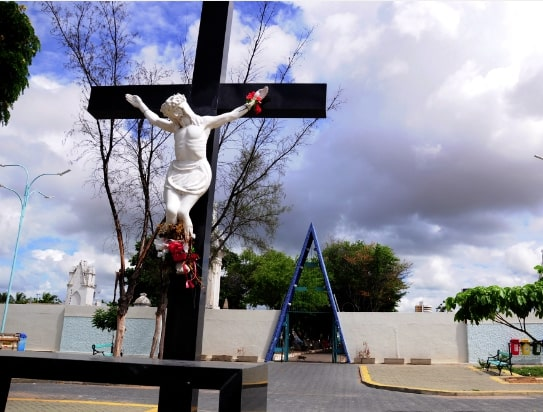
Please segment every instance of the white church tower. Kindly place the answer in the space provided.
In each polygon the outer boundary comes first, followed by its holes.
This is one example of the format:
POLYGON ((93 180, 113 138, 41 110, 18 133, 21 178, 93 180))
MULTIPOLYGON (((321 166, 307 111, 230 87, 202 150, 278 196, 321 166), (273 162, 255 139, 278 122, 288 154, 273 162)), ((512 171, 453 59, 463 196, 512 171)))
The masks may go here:
POLYGON ((95 269, 85 261, 81 261, 78 265, 73 268, 69 273, 69 281, 67 285, 67 293, 65 303, 65 305, 93 305, 95 294, 95 269))

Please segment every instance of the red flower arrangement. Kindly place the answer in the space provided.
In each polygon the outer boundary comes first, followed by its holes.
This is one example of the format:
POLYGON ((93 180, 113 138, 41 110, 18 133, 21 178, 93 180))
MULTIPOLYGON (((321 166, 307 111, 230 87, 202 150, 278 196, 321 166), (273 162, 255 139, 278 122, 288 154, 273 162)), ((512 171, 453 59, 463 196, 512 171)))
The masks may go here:
POLYGON ((254 102, 254 107, 253 105, 254 110, 257 115, 261 113, 262 111, 261 104, 263 99, 259 96, 254 97, 256 93, 257 92, 253 91, 249 93, 248 93, 246 97, 246 101, 247 103, 254 102))
POLYGON ((158 239, 154 241, 156 247, 159 252, 159 256, 163 256, 166 253, 170 253, 175 264, 176 270, 176 274, 185 276, 186 280, 185 287, 189 289, 195 288, 195 283, 201 284, 201 280, 198 276, 197 267, 197 262, 199 258, 199 255, 190 250, 189 246, 184 244, 184 242, 179 240, 174 240, 158 239))

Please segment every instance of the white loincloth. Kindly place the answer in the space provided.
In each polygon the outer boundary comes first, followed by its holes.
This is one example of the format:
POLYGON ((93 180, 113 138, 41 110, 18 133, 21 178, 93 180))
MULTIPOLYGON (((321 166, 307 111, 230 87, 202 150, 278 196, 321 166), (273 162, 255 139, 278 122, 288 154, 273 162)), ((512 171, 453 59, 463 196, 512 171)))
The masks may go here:
POLYGON ((196 161, 172 161, 168 170, 164 187, 166 189, 172 189, 181 193, 190 194, 201 196, 208 190, 212 176, 212 172, 209 164, 206 158, 196 161))

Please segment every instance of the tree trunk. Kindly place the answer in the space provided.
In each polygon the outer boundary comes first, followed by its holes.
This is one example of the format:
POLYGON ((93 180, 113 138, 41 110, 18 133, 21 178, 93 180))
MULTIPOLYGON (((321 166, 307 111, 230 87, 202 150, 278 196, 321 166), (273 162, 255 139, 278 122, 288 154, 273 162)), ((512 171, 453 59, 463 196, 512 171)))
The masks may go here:
POLYGON ((162 328, 162 314, 159 307, 157 310, 155 314, 155 325, 154 334, 152 339, 152 343, 150 353, 150 357, 152 360, 155 356, 156 351, 157 353, 157 348, 159 345, 162 328))
POLYGON ((125 323, 126 325, 126 314, 122 315, 119 315, 117 319, 117 329, 115 337, 113 356, 116 357, 122 356, 122 346, 126 330, 125 323))
POLYGON ((164 344, 166 327, 166 313, 163 307, 162 324, 161 333, 159 351, 159 359, 163 359, 164 348, 164 344))

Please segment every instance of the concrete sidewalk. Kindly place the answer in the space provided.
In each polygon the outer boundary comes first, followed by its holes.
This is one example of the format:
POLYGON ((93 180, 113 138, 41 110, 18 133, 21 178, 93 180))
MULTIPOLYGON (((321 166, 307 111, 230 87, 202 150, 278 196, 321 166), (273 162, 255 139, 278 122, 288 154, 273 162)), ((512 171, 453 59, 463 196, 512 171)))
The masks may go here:
POLYGON ((469 364, 398 365, 380 364, 360 365, 360 374, 362 382, 366 385, 375 388, 422 394, 476 396, 501 395, 543 395, 543 380, 536 383, 511 383, 511 374, 505 370, 500 377, 492 371, 488 372, 469 364))

